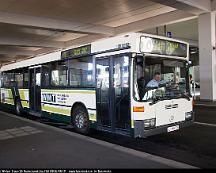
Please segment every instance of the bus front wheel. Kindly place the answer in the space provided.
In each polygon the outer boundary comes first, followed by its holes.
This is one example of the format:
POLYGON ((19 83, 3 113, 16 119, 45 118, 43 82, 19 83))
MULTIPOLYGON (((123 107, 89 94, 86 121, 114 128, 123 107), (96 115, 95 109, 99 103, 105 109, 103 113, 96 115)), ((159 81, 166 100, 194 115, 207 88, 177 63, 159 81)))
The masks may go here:
POLYGON ((79 105, 80 106, 76 106, 73 111, 72 116, 73 124, 75 129, 78 133, 85 134, 85 135, 89 133, 89 120, 87 111, 83 106, 79 105))

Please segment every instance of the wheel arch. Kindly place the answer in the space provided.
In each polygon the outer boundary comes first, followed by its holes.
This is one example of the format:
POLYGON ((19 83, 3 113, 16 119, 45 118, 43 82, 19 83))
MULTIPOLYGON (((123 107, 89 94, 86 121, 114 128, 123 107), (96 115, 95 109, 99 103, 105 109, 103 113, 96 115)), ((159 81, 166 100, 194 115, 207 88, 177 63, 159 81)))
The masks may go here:
POLYGON ((71 121, 72 123, 73 113, 74 109, 78 106, 81 106, 85 109, 89 119, 89 114, 87 108, 83 102, 76 102, 72 105, 71 112, 71 121))

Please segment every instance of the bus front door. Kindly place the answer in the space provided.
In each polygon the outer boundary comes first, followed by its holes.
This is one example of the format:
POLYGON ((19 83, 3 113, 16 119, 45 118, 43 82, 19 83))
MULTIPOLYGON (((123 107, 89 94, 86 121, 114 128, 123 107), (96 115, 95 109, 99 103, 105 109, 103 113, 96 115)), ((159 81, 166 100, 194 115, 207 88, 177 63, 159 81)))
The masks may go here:
POLYGON ((30 110, 31 112, 40 113, 41 109, 41 67, 34 67, 36 68, 32 67, 34 68, 29 68, 29 75, 30 79, 29 81, 29 85, 30 93, 29 91, 30 106, 30 110))
POLYGON ((99 126, 106 127, 111 131, 116 133, 123 130, 124 131, 130 129, 130 119, 129 84, 129 56, 112 56, 112 57, 101 59, 96 59, 96 78, 97 88, 96 92, 97 98, 97 118, 99 126))
POLYGON ((109 79, 110 73, 110 63, 108 58, 104 59, 98 59, 96 62, 96 72, 97 88, 96 92, 97 98, 97 120, 99 125, 105 126, 109 128, 110 126, 111 128, 111 118, 110 91, 110 77, 109 79))

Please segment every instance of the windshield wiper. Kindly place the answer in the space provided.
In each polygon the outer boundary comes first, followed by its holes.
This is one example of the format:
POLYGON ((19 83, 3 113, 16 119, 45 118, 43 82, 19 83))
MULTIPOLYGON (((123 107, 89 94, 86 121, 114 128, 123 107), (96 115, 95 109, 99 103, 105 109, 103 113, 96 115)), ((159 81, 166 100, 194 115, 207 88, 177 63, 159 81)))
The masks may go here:
POLYGON ((151 106, 161 101, 164 101, 161 99, 152 99, 154 100, 150 103, 148 104, 151 106))
POLYGON ((154 100, 150 103, 148 104, 151 106, 158 103, 158 102, 166 100, 171 100, 173 98, 167 97, 160 97, 162 98, 158 98, 152 99, 154 100))
POLYGON ((181 96, 178 98, 184 98, 188 100, 189 101, 190 101, 190 97, 187 95, 183 93, 180 93, 181 96))
POLYGON ((166 100, 170 100, 180 98, 184 98, 188 100, 189 101, 190 101, 190 97, 187 95, 183 93, 179 93, 182 95, 178 97, 170 97, 166 96, 166 97, 157 98, 153 99, 154 100, 150 103, 148 104, 151 106, 158 103, 158 102, 166 100))

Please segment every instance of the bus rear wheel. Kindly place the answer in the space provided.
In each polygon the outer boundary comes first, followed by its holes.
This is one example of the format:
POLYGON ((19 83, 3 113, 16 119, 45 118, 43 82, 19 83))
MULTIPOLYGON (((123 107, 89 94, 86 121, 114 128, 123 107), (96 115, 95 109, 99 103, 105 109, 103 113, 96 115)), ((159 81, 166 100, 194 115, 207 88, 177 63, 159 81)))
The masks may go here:
POLYGON ((22 107, 19 101, 17 99, 15 105, 15 110, 17 115, 20 116, 22 112, 22 107))
POLYGON ((89 124, 90 126, 87 110, 82 106, 76 106, 73 111, 72 115, 72 119, 75 130, 79 133, 87 135, 89 132, 89 124))

